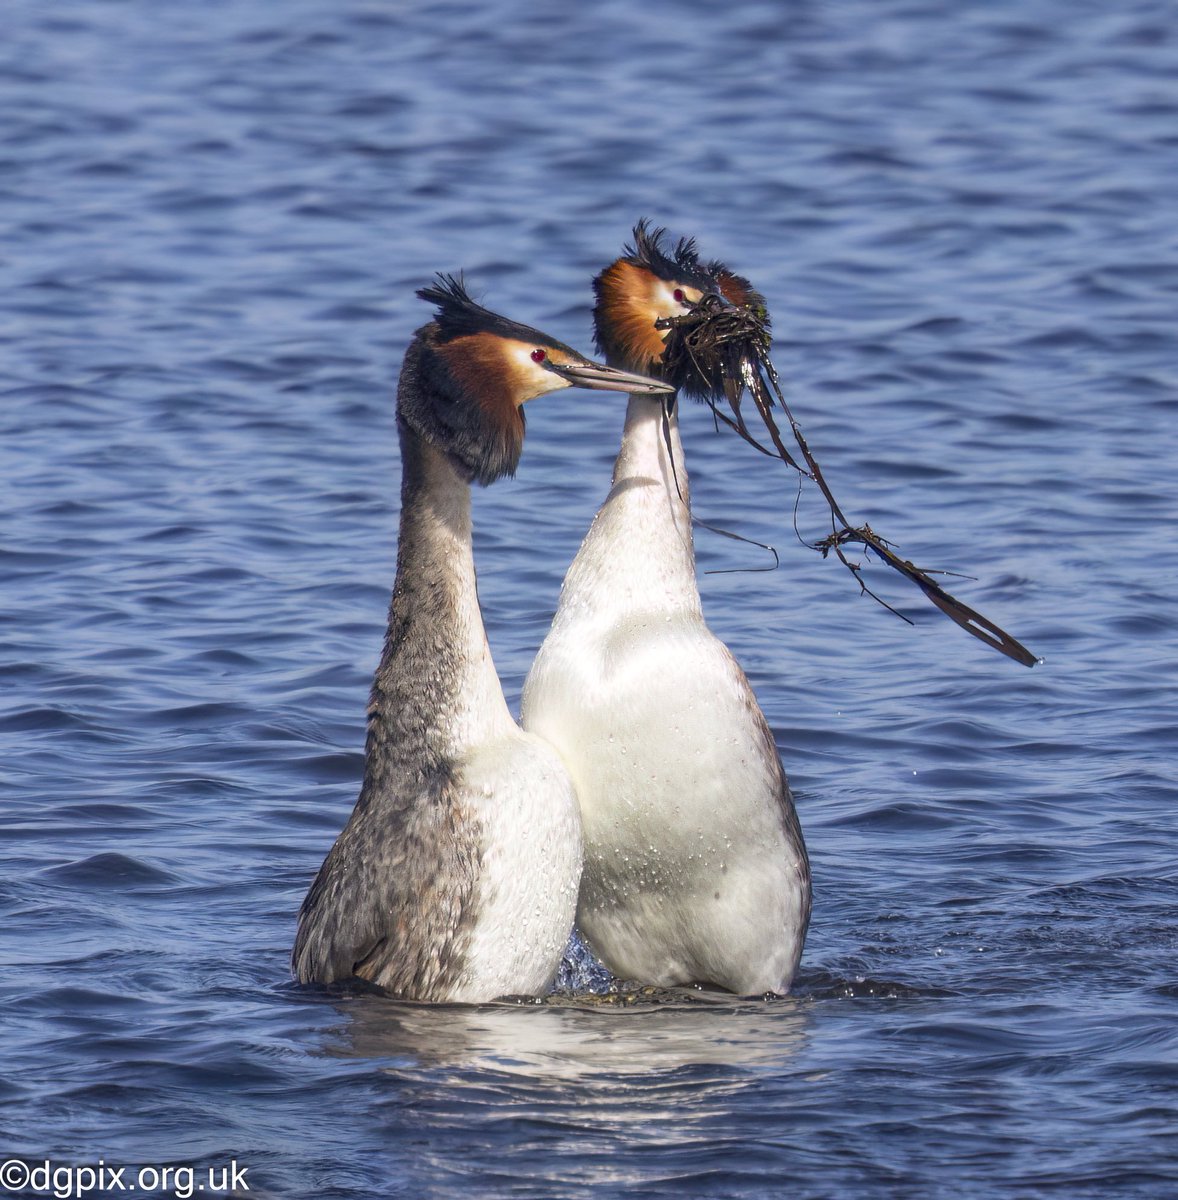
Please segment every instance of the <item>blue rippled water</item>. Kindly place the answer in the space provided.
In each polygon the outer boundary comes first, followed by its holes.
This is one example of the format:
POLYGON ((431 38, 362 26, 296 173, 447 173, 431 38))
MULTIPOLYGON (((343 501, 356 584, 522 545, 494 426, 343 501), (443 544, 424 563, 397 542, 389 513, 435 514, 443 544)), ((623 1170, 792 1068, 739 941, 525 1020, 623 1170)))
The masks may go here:
MULTIPOLYGON (((1178 19, 1164 0, 1102 6, 1085 1, 604 4, 214 0, 198 5, 107 0, 6 0, 0 52, 0 952, 0 1155, 40 1164, 247 1165, 250 1196, 1169 1197, 1178 1193, 1177 503, 1178 19), (295 989, 286 972, 298 901, 356 797, 365 703, 393 574, 399 480, 392 393, 402 350, 426 311, 411 295, 436 270, 462 268, 489 303, 587 349, 591 278, 644 215, 698 239, 766 292, 786 391, 843 506, 920 563, 969 573, 950 588, 1045 656, 1028 672, 968 638, 880 567, 867 580, 916 620, 912 629, 859 595, 851 577, 794 541, 795 481, 690 410, 684 431, 699 515, 780 549, 780 571, 701 576, 709 618, 750 672, 792 778, 815 869, 815 915, 795 994, 784 1001, 431 1009, 295 989)), ((563 573, 604 491, 621 424, 621 398, 574 393, 534 405, 520 476, 476 496, 477 555, 489 637, 512 703, 549 620, 563 573)), ((703 571, 764 565, 752 548, 700 534, 703 571)), ((804 493, 799 526, 821 533, 821 505, 804 493)))

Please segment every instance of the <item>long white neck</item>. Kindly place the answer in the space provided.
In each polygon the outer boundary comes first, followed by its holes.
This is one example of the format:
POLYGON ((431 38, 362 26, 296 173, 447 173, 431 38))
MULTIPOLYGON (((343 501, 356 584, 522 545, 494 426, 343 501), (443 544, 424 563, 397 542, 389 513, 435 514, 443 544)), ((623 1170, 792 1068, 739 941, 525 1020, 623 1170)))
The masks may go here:
POLYGON ((690 552, 692 543, 689 503, 689 482, 684 459, 676 409, 667 414, 662 400, 633 395, 629 402, 621 446, 615 463, 613 479, 615 493, 623 480, 660 480, 667 495, 669 511, 690 552))
POLYGON ((662 614, 687 611, 698 614, 701 608, 696 581, 689 504, 689 488, 676 414, 665 415, 662 401, 633 395, 629 402, 621 447, 615 463, 613 485, 567 575, 558 620, 570 606, 582 614, 594 608, 608 612, 655 610, 662 614))

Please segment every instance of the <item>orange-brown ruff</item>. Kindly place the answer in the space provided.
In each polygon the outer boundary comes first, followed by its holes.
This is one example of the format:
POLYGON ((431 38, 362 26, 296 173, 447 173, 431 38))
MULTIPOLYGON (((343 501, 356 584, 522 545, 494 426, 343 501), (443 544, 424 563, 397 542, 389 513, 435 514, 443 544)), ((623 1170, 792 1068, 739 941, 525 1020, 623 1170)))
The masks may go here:
POLYGON ((514 464, 520 458, 525 434, 525 420, 520 397, 523 392, 520 381, 506 356, 500 339, 489 335, 474 334, 456 338, 437 347, 437 353, 461 392, 472 397, 483 416, 486 435, 494 444, 494 457, 514 464))
POLYGON ((732 272, 722 266, 712 264, 715 280, 720 292, 728 302, 734 306, 748 308, 761 312, 765 312, 765 303, 761 294, 754 289, 748 279, 732 272))
POLYGON ((599 329, 609 330, 609 344, 601 347, 609 360, 630 370, 649 372, 661 362, 665 334, 654 327, 650 314, 658 306, 658 293, 666 286, 649 270, 622 257, 605 269, 595 282, 600 313, 599 329))

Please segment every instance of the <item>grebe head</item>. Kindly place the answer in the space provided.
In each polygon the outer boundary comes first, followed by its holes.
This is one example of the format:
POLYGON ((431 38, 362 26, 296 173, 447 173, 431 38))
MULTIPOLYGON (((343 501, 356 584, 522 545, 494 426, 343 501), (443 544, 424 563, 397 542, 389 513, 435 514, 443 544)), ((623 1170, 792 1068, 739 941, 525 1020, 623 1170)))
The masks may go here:
POLYGON ((589 360, 571 348, 544 333, 491 312, 471 299, 461 278, 439 275, 436 283, 417 292, 419 297, 437 306, 433 321, 418 330, 405 360, 398 396, 398 414, 413 431, 443 451, 467 479, 484 485, 516 471, 526 429, 522 404, 544 394, 572 386, 653 395, 669 394, 673 390, 668 384, 589 360))
POLYGON ((631 370, 649 373, 695 395, 712 395, 718 383, 716 370, 696 370, 686 356, 678 355, 670 362, 667 355, 668 322, 691 315, 736 308, 767 333, 769 322, 764 300, 747 279, 729 270, 722 262, 701 262, 693 239, 681 239, 672 247, 665 246, 666 230, 650 227, 644 218, 633 229, 633 244, 625 247, 623 254, 594 279, 595 303, 594 318, 598 349, 610 360, 631 370))

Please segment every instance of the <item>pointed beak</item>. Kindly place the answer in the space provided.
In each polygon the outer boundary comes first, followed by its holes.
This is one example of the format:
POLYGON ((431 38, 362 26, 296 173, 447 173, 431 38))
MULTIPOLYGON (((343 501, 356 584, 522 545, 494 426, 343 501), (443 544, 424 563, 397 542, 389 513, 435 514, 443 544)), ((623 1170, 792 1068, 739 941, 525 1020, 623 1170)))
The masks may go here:
POLYGON ((670 329, 687 324, 694 325, 711 315, 735 309, 734 305, 719 292, 713 291, 705 294, 688 310, 682 315, 657 319, 654 323, 655 328, 661 331, 670 329))
POLYGON ((720 291, 712 291, 704 295, 695 307, 701 309, 715 311, 734 308, 735 307, 720 291))
POLYGON ((586 360, 579 363, 558 364, 550 361, 544 365, 567 381, 570 385, 589 389, 618 391, 641 395, 662 395, 673 394, 675 390, 671 385, 642 375, 627 372, 601 364, 586 360))

